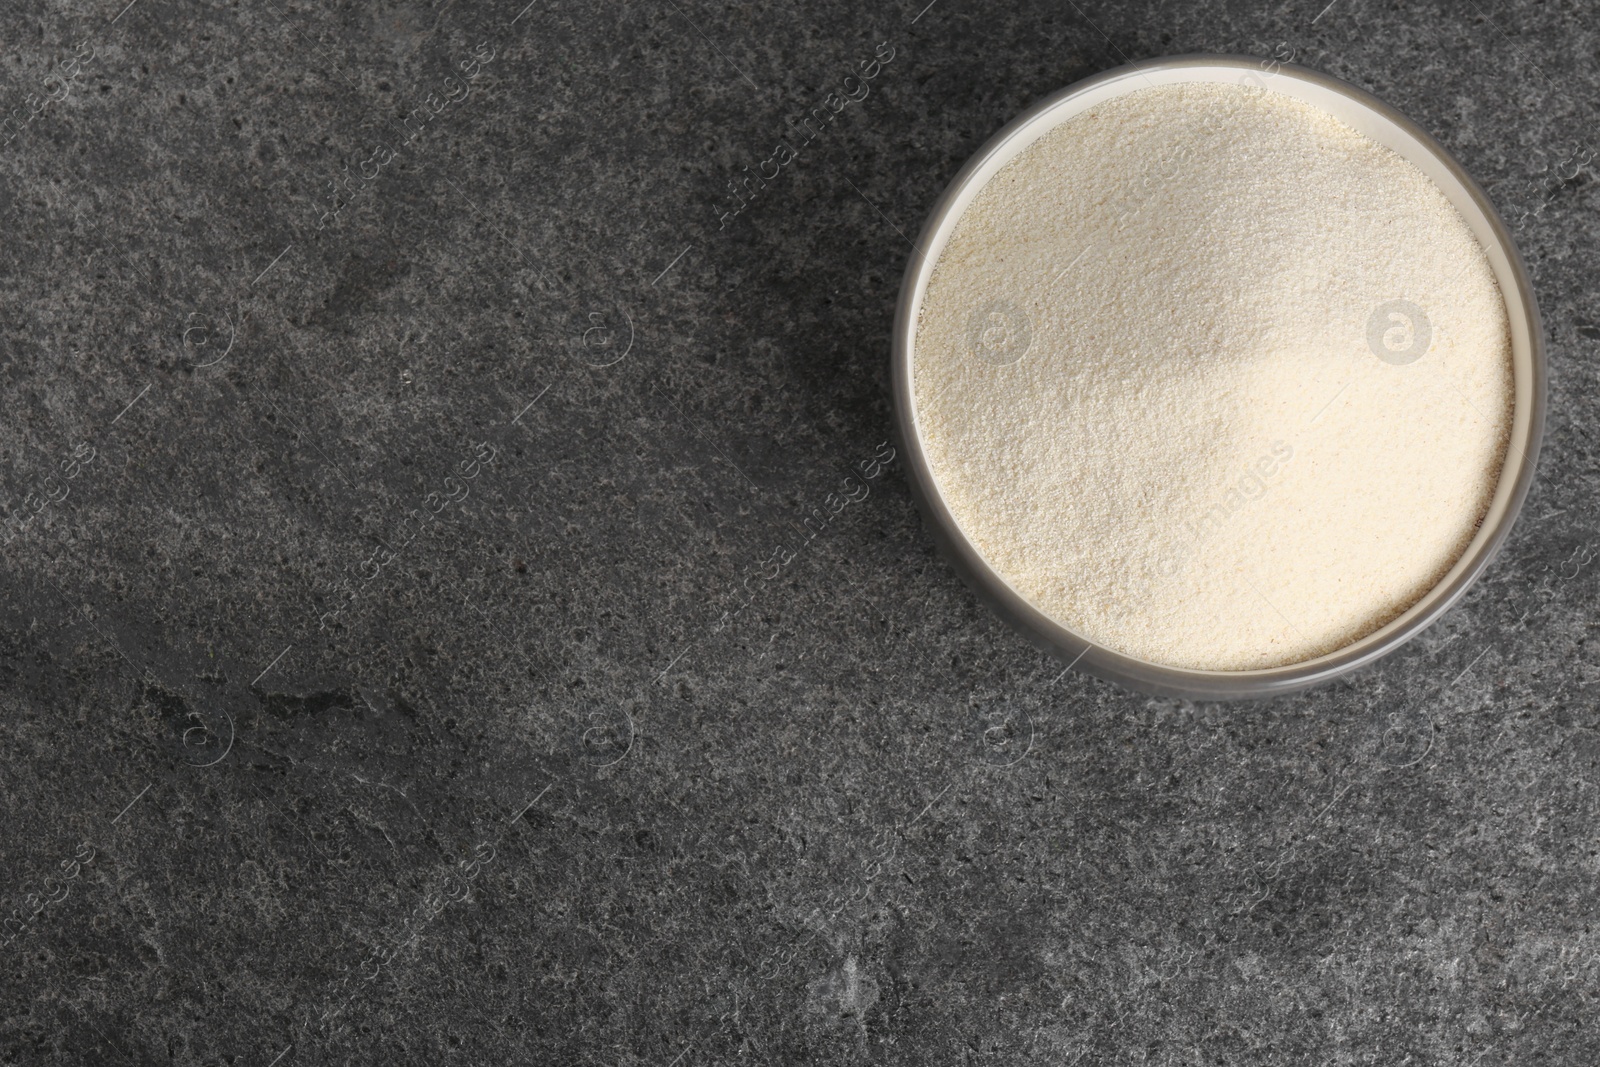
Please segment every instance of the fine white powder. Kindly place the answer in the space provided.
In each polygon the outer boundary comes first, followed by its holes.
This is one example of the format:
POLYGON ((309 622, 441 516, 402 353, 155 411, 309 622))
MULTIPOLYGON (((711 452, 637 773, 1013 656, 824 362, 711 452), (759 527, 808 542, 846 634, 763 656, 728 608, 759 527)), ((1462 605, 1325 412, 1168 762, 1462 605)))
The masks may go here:
POLYGON ((1471 541, 1495 491, 1509 436, 1513 391, 1506 307, 1482 247, 1441 191, 1416 166, 1313 106, 1259 87, 1190 84, 1138 90, 1064 121, 996 173, 963 213, 931 276, 913 340, 913 399, 931 470, 961 529, 998 574, 1046 614, 1086 637, 1130 656, 1177 667, 1236 671, 1290 664, 1339 649, 1389 622, 1434 587, 1471 541))

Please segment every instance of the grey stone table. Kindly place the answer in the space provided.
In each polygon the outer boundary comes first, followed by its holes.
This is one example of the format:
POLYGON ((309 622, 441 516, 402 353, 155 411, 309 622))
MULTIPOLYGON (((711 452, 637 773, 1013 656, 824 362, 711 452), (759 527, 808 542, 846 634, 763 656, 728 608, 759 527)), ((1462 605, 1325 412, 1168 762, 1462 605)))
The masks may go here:
POLYGON ((0 210, 4 210, 0 788, 0 1062, 24 1064, 591 1064, 687 1067, 719 1063, 1594 1064, 1600 737, 1594 699, 1596 234, 1594 13, 1577 4, 1091 4, 615 2, 284 4, 271 0, 26 0, 0 15, 0 210), (1552 413, 1540 480, 1511 544, 1466 603, 1372 673, 1286 701, 1202 706, 1141 697, 1066 670, 990 618, 934 552, 890 447, 885 363, 891 314, 911 235, 959 164, 1008 118, 1045 93, 1128 60, 1200 50, 1289 58, 1372 89, 1439 135, 1501 204, 1532 266, 1551 338, 1552 413), (774 144, 833 92, 856 97, 795 159, 773 164, 774 144), (754 199, 734 183, 778 169, 754 199))

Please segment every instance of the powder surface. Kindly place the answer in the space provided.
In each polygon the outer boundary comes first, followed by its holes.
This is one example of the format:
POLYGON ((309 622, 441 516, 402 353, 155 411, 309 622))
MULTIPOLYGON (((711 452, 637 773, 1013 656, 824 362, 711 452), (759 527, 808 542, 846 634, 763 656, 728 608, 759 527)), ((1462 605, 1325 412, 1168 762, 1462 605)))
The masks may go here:
POLYGON ((1144 660, 1194 669, 1239 670, 1291 664, 1341 648, 1391 621, 1436 585, 1468 545, 1494 494, 1510 433, 1513 387, 1506 307, 1482 247, 1441 191, 1413 164, 1318 109, 1280 93, 1243 86, 1193 84, 1141 89, 1066 120, 997 172, 962 215, 931 276, 913 340, 913 399, 932 472, 962 530, 999 574, 1050 617, 1107 647, 1144 660))

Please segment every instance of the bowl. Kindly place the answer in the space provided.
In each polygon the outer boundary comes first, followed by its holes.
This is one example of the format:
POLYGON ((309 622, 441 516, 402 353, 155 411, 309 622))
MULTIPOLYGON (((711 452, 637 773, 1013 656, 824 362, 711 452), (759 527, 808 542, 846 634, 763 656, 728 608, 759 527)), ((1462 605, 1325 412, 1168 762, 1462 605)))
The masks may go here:
POLYGON ((939 199, 922 231, 901 287, 892 337, 891 372, 896 431, 912 491, 942 550, 968 585, 1014 628, 1076 669, 1147 694, 1195 700, 1267 698, 1301 691, 1366 667, 1404 645, 1445 613, 1482 574, 1506 540, 1532 484, 1543 429, 1547 386, 1542 326, 1527 270, 1505 225, 1480 187, 1434 138, 1389 105, 1353 85, 1310 69, 1246 56, 1190 55, 1140 62, 1087 78, 1034 104, 991 138, 962 168, 939 199), (918 419, 913 382, 917 320, 932 272, 960 217, 987 181, 1044 133, 1071 117, 1114 98, 1143 88, 1193 82, 1242 84, 1271 89, 1313 105, 1410 161, 1434 182, 1455 207, 1483 247, 1505 302, 1510 332, 1514 395, 1509 444, 1492 503, 1475 537, 1441 580, 1409 609, 1379 629, 1334 652, 1292 664, 1262 669, 1222 671, 1174 667, 1127 656, 1070 630, 1035 607, 990 566, 959 527, 931 472, 918 419))

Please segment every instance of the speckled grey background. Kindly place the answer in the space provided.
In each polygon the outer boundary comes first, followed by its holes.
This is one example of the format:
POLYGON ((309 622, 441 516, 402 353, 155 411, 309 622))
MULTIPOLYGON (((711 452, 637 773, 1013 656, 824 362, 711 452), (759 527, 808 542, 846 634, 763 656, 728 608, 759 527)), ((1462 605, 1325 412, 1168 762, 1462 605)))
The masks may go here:
POLYGON ((1594 691, 1596 416, 1596 16, 1579 2, 1108 4, 594 3, 27 2, 5 8, 0 72, 3 594, 0 610, 0 1062, 24 1064, 1112 1064, 1594 1064, 1600 726, 1594 691), (1550 334, 1551 416, 1540 480, 1509 547, 1466 603, 1380 670, 1289 701, 1198 706, 1137 696, 1067 671, 992 620, 936 555, 887 450, 886 348, 907 241, 962 160, 1030 100, 1123 61, 1194 50, 1289 57, 1374 90, 1437 134, 1502 205, 1532 266, 1550 334), (777 138, 884 48, 871 89, 736 216, 728 182, 768 157, 777 138))

